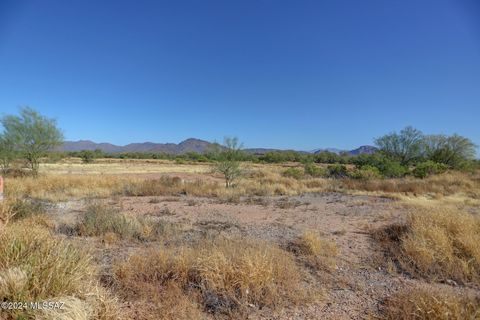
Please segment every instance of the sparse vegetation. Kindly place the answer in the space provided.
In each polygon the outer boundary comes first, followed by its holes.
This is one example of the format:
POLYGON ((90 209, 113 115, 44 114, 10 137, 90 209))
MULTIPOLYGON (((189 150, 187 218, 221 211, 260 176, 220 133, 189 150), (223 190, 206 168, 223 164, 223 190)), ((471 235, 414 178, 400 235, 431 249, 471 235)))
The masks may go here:
MULTIPOLYGON (((118 264, 115 268, 115 279, 125 296, 130 299, 139 297, 149 305, 157 305, 162 303, 162 292, 173 287, 176 295, 190 298, 181 298, 180 302, 189 299, 197 302, 191 302, 188 306, 187 313, 197 313, 198 305, 211 312, 229 314, 241 312, 250 304, 257 306, 280 306, 287 302, 294 303, 298 302, 305 298, 300 285, 300 273, 293 259, 289 254, 274 246, 258 242, 233 239, 216 238, 212 240, 206 240, 197 244, 192 248, 183 248, 178 250, 167 248, 161 248, 151 249, 132 256, 127 260, 118 264)), ((176 306, 167 305, 162 307, 171 308, 176 306)))
MULTIPOLYGON (((61 243, 89 259, 90 275, 78 282, 93 283, 75 291, 44 299, 63 299, 68 302, 70 314, 97 319, 116 319, 120 311, 128 319, 187 319, 248 317, 266 311, 282 315, 294 305, 300 310, 308 310, 319 298, 318 289, 330 296, 332 288, 347 285, 361 297, 365 297, 362 283, 352 286, 343 277, 359 280, 356 272, 346 274, 347 252, 358 252, 363 246, 345 246, 365 232, 364 228, 351 229, 357 220, 375 224, 398 216, 397 204, 381 215, 369 208, 386 203, 380 198, 360 198, 343 206, 344 196, 331 192, 379 194, 425 204, 397 226, 375 236, 384 243, 387 251, 379 271, 361 270, 388 283, 391 276, 414 277, 428 288, 438 282, 454 285, 461 294, 466 286, 474 293, 479 284, 477 239, 480 232, 473 209, 480 199, 480 178, 477 171, 463 172, 450 169, 442 174, 438 171, 421 179, 413 177, 424 166, 427 174, 433 165, 418 163, 407 168, 381 155, 361 156, 356 164, 332 164, 328 167, 321 164, 244 164, 246 174, 235 182, 235 188, 224 188, 223 179, 207 170, 209 165, 139 162, 104 163, 104 159, 85 167, 76 159, 81 174, 65 173, 66 163, 47 164, 50 171, 41 171, 38 177, 7 177, 6 200, 0 207, 0 230, 11 232, 4 243, 15 243, 28 236, 26 230, 42 233, 48 240, 61 243), (146 175, 91 174, 102 168, 124 169, 126 164, 143 168, 146 175), (401 178, 386 178, 382 169, 393 163, 413 173, 401 178), (146 168, 164 165, 171 172, 151 173, 146 168), (323 205, 309 203, 318 197, 330 197, 323 205), (330 215, 341 217, 335 224, 323 226, 323 221, 331 221, 330 215), (224 210, 230 207, 235 216, 227 219, 224 210), (62 217, 64 212, 75 212, 75 219, 62 217), (89 253, 77 249, 80 242, 89 253), (248 241, 237 236, 249 234, 248 241), (82 197, 81 208, 76 207, 82 197), (96 278, 100 272, 102 283, 96 278)), ((456 300, 459 296, 435 296, 435 300, 421 298, 411 287, 412 291, 398 293, 398 297, 412 296, 416 304, 392 304, 386 300, 381 316, 399 317, 405 310, 405 319, 414 318, 408 308, 417 308, 422 318, 424 310, 436 316, 436 310, 469 315, 472 309, 459 307, 463 303, 476 307, 475 300, 456 300)), ((8 267, 0 266, 0 275, 5 274, 5 284, 0 284, 0 291, 18 291, 10 278, 22 279, 24 268, 12 261, 8 267)), ((30 311, 25 314, 4 312, 1 316, 8 319, 20 316, 50 319, 61 315, 30 311)), ((38 257, 29 252, 22 256, 33 264, 38 257)), ((36 284, 46 281, 40 274, 36 284)), ((71 260, 69 251, 62 256, 71 260)), ((377 302, 385 296, 374 296, 377 302)), ((49 252, 62 252, 56 247, 49 252)), ((368 308, 373 306, 369 297, 368 308)))

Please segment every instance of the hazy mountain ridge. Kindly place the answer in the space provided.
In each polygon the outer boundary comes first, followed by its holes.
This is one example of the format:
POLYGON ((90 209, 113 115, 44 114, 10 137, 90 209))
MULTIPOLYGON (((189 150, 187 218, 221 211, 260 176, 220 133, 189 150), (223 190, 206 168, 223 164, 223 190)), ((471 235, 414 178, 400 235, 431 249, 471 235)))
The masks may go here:
MULTIPOLYGON (((124 146, 120 146, 108 143, 96 143, 89 140, 69 141, 65 141, 63 145, 58 149, 61 151, 70 151, 93 150, 99 149, 104 152, 110 153, 131 152, 154 152, 170 154, 183 154, 189 152, 193 152, 202 153, 206 152, 212 143, 201 139, 189 138, 177 144, 173 143, 155 143, 151 142, 135 143, 128 144, 124 146)), ((309 152, 303 151, 299 151, 297 152, 314 153, 318 153, 326 151, 333 152, 339 154, 345 152, 351 155, 366 154, 373 154, 377 149, 372 146, 365 145, 356 149, 350 150, 342 150, 334 148, 316 149, 309 152)), ((244 150, 249 153, 260 154, 265 154, 266 152, 277 151, 286 151, 284 150, 265 148, 248 148, 244 150)))

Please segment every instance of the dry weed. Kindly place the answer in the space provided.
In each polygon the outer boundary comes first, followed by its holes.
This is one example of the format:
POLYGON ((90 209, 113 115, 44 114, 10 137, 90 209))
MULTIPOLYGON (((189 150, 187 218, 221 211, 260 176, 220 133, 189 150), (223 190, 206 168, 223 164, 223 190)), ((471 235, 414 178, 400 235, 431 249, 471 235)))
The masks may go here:
POLYGON ((386 300, 383 312, 386 320, 454 320, 477 319, 480 317, 480 298, 470 295, 454 293, 447 290, 433 289, 420 289, 415 288, 411 289, 407 289, 396 294, 386 300))
POLYGON ((395 224, 376 233, 375 237, 384 244, 393 258, 398 262, 402 269, 419 276, 438 281, 465 283, 473 282, 478 285, 480 284, 480 244, 480 219, 469 213, 443 208, 420 208, 409 214, 404 224, 395 224))
POLYGON ((307 229, 292 245, 292 249, 297 252, 305 258, 308 264, 317 268, 328 269, 333 269, 336 265, 335 259, 338 253, 337 245, 332 241, 320 237, 318 233, 307 229))
MULTIPOLYGON (((286 302, 294 303, 304 299, 301 286, 300 273, 293 259, 289 254, 274 246, 268 244, 243 240, 217 238, 213 240, 205 240, 191 248, 174 249, 168 248, 151 249, 133 255, 126 261, 119 263, 115 269, 116 282, 120 291, 128 298, 135 300, 148 300, 152 304, 162 305, 162 295, 167 294, 169 290, 181 289, 184 295, 197 297, 197 301, 208 311, 216 313, 224 313, 241 312, 247 305, 264 306, 273 306, 282 305, 286 302)), ((181 291, 176 291, 174 295, 179 295, 181 291)), ((172 308, 165 305, 161 308, 172 308)))

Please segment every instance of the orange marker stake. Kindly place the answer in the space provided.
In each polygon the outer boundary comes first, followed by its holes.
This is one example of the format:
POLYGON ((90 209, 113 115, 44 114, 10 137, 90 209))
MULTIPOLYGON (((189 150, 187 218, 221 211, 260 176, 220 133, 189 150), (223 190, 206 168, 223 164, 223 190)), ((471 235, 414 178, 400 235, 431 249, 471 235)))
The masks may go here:
POLYGON ((4 177, 0 176, 0 201, 3 201, 3 196, 4 198, 3 193, 4 185, 3 178, 4 177))

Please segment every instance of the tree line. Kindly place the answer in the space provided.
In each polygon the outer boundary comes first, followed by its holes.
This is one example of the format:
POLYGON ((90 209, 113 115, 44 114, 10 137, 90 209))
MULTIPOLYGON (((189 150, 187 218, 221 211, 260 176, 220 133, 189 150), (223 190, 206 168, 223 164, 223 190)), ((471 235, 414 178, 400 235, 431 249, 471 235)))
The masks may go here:
MULTIPOLYGON (((56 152, 63 142, 63 136, 54 119, 47 118, 29 107, 22 107, 18 115, 5 115, 0 120, 3 130, 0 134, 0 168, 5 172, 10 169, 14 161, 22 160, 34 175, 38 174, 40 159, 44 157, 55 160, 67 157, 80 157, 84 163, 90 163, 99 158, 138 159, 162 159, 173 160, 179 163, 187 162, 212 162, 217 164, 215 168, 232 176, 238 176, 238 163, 245 161, 263 163, 274 163, 297 162, 305 164, 308 172, 314 173, 315 168, 308 164, 316 163, 345 165, 350 163, 360 169, 378 171, 383 177, 402 177, 413 167, 419 172, 423 170, 426 174, 447 169, 467 170, 480 164, 475 158, 476 146, 470 139, 459 135, 426 134, 412 127, 407 127, 399 132, 390 133, 373 140, 378 151, 373 154, 350 155, 346 153, 321 152, 316 154, 292 151, 273 151, 262 154, 245 153, 237 138, 226 138, 223 145, 214 142, 205 153, 190 152, 179 155, 149 152, 107 153, 97 150, 86 150, 71 152, 56 152)), ((332 173, 336 176, 342 176, 338 165, 332 173)))

